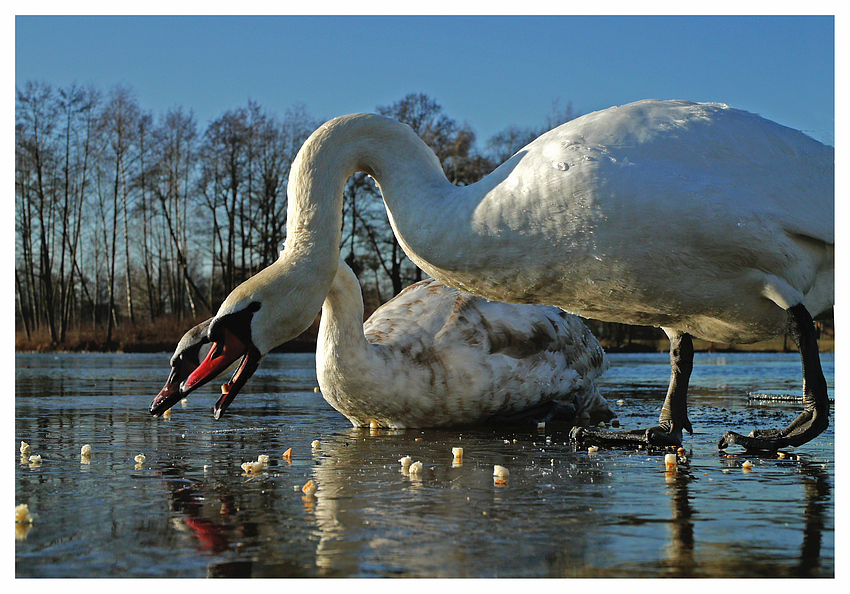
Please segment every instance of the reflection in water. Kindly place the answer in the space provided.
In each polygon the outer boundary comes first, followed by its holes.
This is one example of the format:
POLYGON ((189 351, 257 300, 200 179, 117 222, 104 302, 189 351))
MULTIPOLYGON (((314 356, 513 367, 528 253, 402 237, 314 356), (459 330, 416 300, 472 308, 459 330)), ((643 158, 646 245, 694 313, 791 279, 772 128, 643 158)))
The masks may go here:
MULTIPOLYGON (((157 357, 121 359, 110 367, 73 370, 67 355, 57 370, 46 359, 32 356, 16 375, 15 459, 22 439, 44 458, 41 465, 15 464, 15 503, 28 503, 36 520, 16 542, 16 574, 21 577, 214 576, 640 577, 771 576, 826 577, 834 575, 834 431, 784 458, 754 459, 751 471, 742 470, 743 455, 719 456, 714 445, 726 423, 776 422, 775 415, 795 414, 795 405, 749 403, 745 397, 733 400, 734 380, 719 392, 697 384, 692 415, 697 434, 687 439, 688 460, 674 476, 665 473, 663 456, 637 451, 574 451, 563 432, 550 428, 540 433, 499 428, 458 431, 375 431, 354 429, 311 390, 313 383, 304 379, 310 358, 271 360, 275 374, 258 377, 257 387, 224 422, 212 420, 209 409, 216 396, 197 395, 166 419, 153 419, 146 413, 151 395, 160 388, 165 361, 157 357), (268 453, 270 465, 259 474, 244 475, 239 464, 268 453), (407 454, 424 465, 421 475, 405 474, 397 460, 407 454), (511 471, 505 487, 493 485, 493 467, 498 463, 511 471), (100 390, 95 377, 112 374, 117 395, 100 390), (82 462, 79 448, 86 442, 93 447, 89 463, 82 462), (309 479, 319 486, 313 498, 300 491, 309 479), (133 458, 142 451, 147 458, 142 468, 135 468, 133 458), (456 463, 451 449, 464 448, 462 464, 456 463), (290 461, 281 456, 292 447, 290 461)), ((647 386, 631 390, 629 374, 615 366, 618 375, 605 386, 622 422, 637 427, 657 419, 658 393, 647 386)))
MULTIPOLYGON (((171 512, 175 512, 171 525, 177 530, 191 536, 194 543, 200 552, 213 557, 231 550, 236 543, 246 539, 256 538, 261 532, 257 523, 241 520, 236 513, 237 509, 234 496, 226 489, 220 490, 214 495, 215 499, 209 501, 210 495, 204 492, 205 485, 192 483, 180 478, 185 475, 185 470, 173 467, 163 471, 163 477, 169 490, 171 512)), ((223 561, 210 564, 207 573, 209 577, 251 577, 252 561, 223 561)))
MULTIPOLYGON (((669 522, 670 530, 670 542, 667 546, 667 566, 671 571, 671 577, 685 577, 723 575, 729 571, 731 565, 752 563, 751 558, 731 559, 725 556, 700 563, 696 559, 695 552, 696 544, 694 515, 698 513, 693 507, 690 490, 693 483, 699 479, 686 470, 667 474, 667 484, 670 497, 671 518, 669 522)), ((802 544, 794 562, 797 568, 784 569, 774 564, 776 560, 765 559, 760 567, 752 564, 750 575, 768 577, 788 576, 810 577, 823 575, 820 568, 824 561, 821 557, 821 546, 825 525, 825 512, 829 509, 827 503, 830 498, 829 480, 821 465, 814 465, 800 460, 799 477, 805 496, 805 507, 803 514, 802 544)), ((764 540, 766 534, 753 529, 748 540, 754 543, 764 540)), ((722 461, 731 468, 741 463, 722 456, 722 461)))
POLYGON ((669 522, 670 534, 670 543, 666 546, 667 556, 667 565, 671 571, 671 577, 690 577, 696 575, 694 524, 693 519, 694 511, 691 505, 691 498, 689 490, 690 483, 693 479, 687 467, 682 467, 675 473, 667 472, 667 489, 670 496, 671 517, 669 522))
POLYGON ((324 443, 319 463, 313 470, 313 478, 320 488, 316 494, 315 518, 320 537, 316 552, 316 563, 323 575, 362 575, 364 565, 379 568, 382 575, 433 576, 464 576, 467 567, 480 572, 482 558, 499 559, 501 524, 510 522, 503 514, 507 502, 505 491, 492 486, 492 466, 469 454, 463 465, 455 465, 450 447, 443 440, 433 441, 433 435, 418 442, 403 432, 375 435, 363 430, 351 429, 324 443), (411 454, 414 461, 423 461, 424 467, 420 473, 407 473, 398 461, 402 454, 411 454))
POLYGON ((821 555, 821 544, 826 523, 826 514, 831 512, 829 507, 830 497, 829 477, 820 465, 810 464, 805 466, 804 471, 808 476, 801 477, 806 497, 806 505, 803 513, 805 522, 799 565, 795 574, 801 577, 810 577, 820 575, 821 555))
MULTIPOLYGON (((511 459, 493 452, 485 465, 473 455, 458 466, 443 441, 416 442, 409 432, 371 434, 366 430, 349 429, 324 439, 309 476, 320 486, 315 496, 300 495, 301 505, 290 510, 305 520, 317 537, 312 554, 313 568, 290 561, 275 564, 276 575, 354 576, 358 575, 417 576, 522 575, 525 564, 529 574, 556 576, 597 575, 593 564, 606 549, 604 489, 611 475, 602 468, 586 464, 590 457, 581 452, 559 452, 548 469, 515 462, 509 489, 494 487, 489 471, 491 459, 511 459), (399 446, 431 460, 421 475, 408 475, 395 460, 399 446), (536 510, 546 509, 548 526, 532 525, 536 510), (551 499, 543 494, 543 487, 552 479, 559 481, 551 499), (530 560, 544 548, 543 539, 551 546, 551 553, 535 563, 530 560), (566 477, 574 481, 572 494, 563 482, 566 477), (518 504, 524 513, 516 514, 518 504)), ((656 455, 654 476, 663 483, 670 509, 657 520, 667 526, 666 544, 660 547, 659 576, 682 577, 749 575, 774 575, 823 576, 821 549, 830 492, 827 475, 819 465, 802 464, 795 481, 804 486, 806 497, 801 547, 791 568, 777 567, 777 560, 746 556, 746 541, 727 551, 716 551, 714 534, 696 531, 700 516, 711 516, 715 501, 694 496, 694 487, 707 480, 685 463, 674 473, 661 471, 661 458, 656 455)), ((266 549, 263 543, 280 546, 280 525, 272 526, 262 512, 246 513, 247 502, 239 496, 240 484, 221 482, 188 483, 183 477, 189 470, 176 467, 163 471, 177 530, 191 537, 199 551, 211 557, 208 576, 254 576, 277 551, 266 549), (250 541, 257 547, 249 559, 236 560, 220 554, 251 548, 250 541)), ((267 475, 264 489, 273 497, 289 496, 267 475)), ((740 467, 740 462, 718 457, 726 469, 740 467)))

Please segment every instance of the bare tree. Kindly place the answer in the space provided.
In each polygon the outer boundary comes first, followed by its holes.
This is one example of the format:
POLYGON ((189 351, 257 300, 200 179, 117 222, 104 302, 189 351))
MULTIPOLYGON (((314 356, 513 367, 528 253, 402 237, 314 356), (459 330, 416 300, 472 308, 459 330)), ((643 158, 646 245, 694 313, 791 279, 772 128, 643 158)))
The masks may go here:
POLYGON ((54 135, 59 116, 53 89, 50 85, 39 83, 28 83, 23 91, 17 90, 16 130, 17 194, 16 206, 21 235, 21 247, 24 258, 25 282, 29 285, 27 298, 33 322, 46 321, 51 342, 58 343, 53 276, 56 205, 56 140, 54 135))
POLYGON ((67 89, 59 89, 59 105, 64 121, 64 132, 63 200, 61 229, 62 241, 59 272, 60 290, 60 317, 59 342, 65 341, 72 314, 72 304, 76 300, 75 273, 80 269, 77 263, 80 247, 85 199, 88 187, 90 170, 94 155, 96 109, 100 98, 99 93, 92 88, 80 88, 73 85, 67 89))
POLYGON ((125 269, 124 268, 128 316, 133 321, 132 291, 129 248, 130 241, 127 217, 130 197, 128 178, 137 155, 135 145, 139 119, 141 114, 137 101, 128 88, 118 85, 110 93, 100 119, 100 127, 105 139, 105 150, 104 161, 108 168, 112 201, 109 211, 111 219, 107 221, 105 238, 107 245, 109 263, 107 272, 108 292, 108 310, 110 314, 107 322, 106 341, 108 345, 112 341, 113 329, 117 321, 116 286, 116 269, 118 254, 119 214, 121 218, 125 269))
POLYGON ((243 195, 247 190, 248 177, 247 173, 249 132, 248 125, 248 110, 241 108, 228 111, 210 124, 204 135, 200 151, 201 163, 201 191, 211 212, 220 250, 218 258, 222 272, 224 292, 229 292, 243 279, 244 273, 239 269, 245 262, 236 263, 237 253, 241 253, 241 237, 237 236, 240 209, 243 195))
POLYGON ((135 183, 139 190, 139 200, 136 212, 142 223, 141 252, 141 262, 144 279, 144 293, 147 303, 148 315, 151 322, 155 321, 157 315, 162 313, 162 301, 159 297, 154 280, 154 274, 157 269, 152 250, 154 213, 149 196, 149 170, 153 160, 152 156, 153 116, 149 112, 138 117, 136 133, 139 149, 139 163, 138 174, 135 183))
POLYGON ((220 293, 227 294, 237 284, 277 258, 285 234, 286 216, 285 190, 292 163, 301 145, 317 125, 301 105, 287 111, 282 121, 250 101, 248 107, 228 111, 211 123, 204 135, 199 154, 200 177, 198 191, 209 217, 214 255, 212 267, 221 269, 222 284, 220 293))
POLYGON ((158 203, 159 224, 164 231, 164 237, 160 239, 159 249, 150 248, 151 253, 158 256, 152 259, 149 267, 153 268, 156 260, 160 265, 159 278, 165 277, 168 287, 168 298, 173 313, 182 316, 184 303, 188 304, 192 317, 198 316, 198 300, 205 311, 210 312, 210 304, 194 279, 192 268, 192 258, 189 253, 189 228, 196 225, 187 225, 187 221, 198 222, 190 192, 195 186, 194 175, 196 155, 195 145, 197 137, 196 123, 193 115, 184 113, 180 108, 168 112, 153 134, 155 147, 152 151, 152 163, 150 168, 145 170, 146 185, 158 203))

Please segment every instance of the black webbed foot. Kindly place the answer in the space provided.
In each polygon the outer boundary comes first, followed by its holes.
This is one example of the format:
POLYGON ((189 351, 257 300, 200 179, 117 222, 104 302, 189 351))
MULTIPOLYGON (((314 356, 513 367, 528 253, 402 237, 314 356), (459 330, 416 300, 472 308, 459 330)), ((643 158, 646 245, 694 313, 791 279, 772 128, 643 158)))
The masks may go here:
POLYGON ((671 431, 661 426, 656 426, 646 429, 627 431, 611 431, 582 427, 574 427, 570 434, 571 441, 577 444, 585 444, 615 447, 633 448, 639 446, 648 447, 661 447, 681 445, 682 441, 682 430, 671 431))
POLYGON ((738 445, 750 450, 757 450, 773 452, 783 447, 798 446, 806 443, 824 431, 829 426, 829 401, 827 389, 820 363, 816 333, 811 316, 801 303, 787 310, 789 332, 800 350, 803 372, 803 397, 804 411, 785 429, 753 430, 748 437, 728 430, 719 441, 718 448, 724 449, 731 445, 738 445))
POLYGON ((828 419, 820 415, 815 410, 802 412, 787 428, 780 430, 775 429, 765 430, 753 430, 747 437, 732 431, 727 431, 720 440, 718 444, 719 449, 725 449, 729 446, 736 445, 743 447, 748 450, 756 450, 770 452, 774 452, 783 447, 798 446, 806 443, 821 433, 828 427, 828 419))
POLYGON ((660 447, 682 445, 683 430, 693 433, 687 413, 687 392, 689 379, 693 366, 693 344, 691 336, 674 330, 665 329, 671 341, 670 349, 671 377, 666 397, 662 409, 658 425, 647 429, 627 431, 605 431, 591 428, 577 427, 571 431, 571 439, 575 442, 614 447, 660 447))
POLYGON ((736 432, 728 431, 721 437, 718 444, 718 448, 722 450, 732 445, 738 445, 743 447, 748 450, 756 450, 768 452, 772 452, 777 450, 784 445, 779 443, 775 438, 771 438, 757 437, 751 432, 750 436, 744 436, 736 432))

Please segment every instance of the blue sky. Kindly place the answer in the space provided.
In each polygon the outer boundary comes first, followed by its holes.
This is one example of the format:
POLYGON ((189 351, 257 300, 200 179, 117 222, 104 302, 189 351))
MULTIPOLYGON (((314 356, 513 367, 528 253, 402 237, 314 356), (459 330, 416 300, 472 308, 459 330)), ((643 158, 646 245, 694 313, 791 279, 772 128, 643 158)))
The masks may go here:
POLYGON ((391 104, 409 92, 425 92, 439 102, 448 116, 469 123, 482 141, 511 124, 540 126, 556 100, 584 113, 645 98, 725 102, 803 131, 826 143, 834 144, 835 44, 833 17, 612 16, 472 17, 438 16, 410 17, 281 17, 19 16, 15 18, 15 85, 34 79, 60 86, 91 83, 105 92, 120 82, 133 88, 143 109, 159 115, 176 106, 194 110, 201 128, 226 110, 245 106, 250 99, 279 114, 300 101, 317 120, 391 104))

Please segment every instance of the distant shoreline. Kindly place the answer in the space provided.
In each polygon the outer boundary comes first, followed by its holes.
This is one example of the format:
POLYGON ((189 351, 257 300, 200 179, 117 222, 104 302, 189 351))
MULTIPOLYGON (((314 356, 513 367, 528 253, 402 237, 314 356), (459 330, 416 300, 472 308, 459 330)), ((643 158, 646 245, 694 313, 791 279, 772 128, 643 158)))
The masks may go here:
MULTIPOLYGON (((16 336, 15 353, 45 352, 49 353, 94 352, 111 353, 172 353, 179 339, 151 341, 136 341, 132 342, 114 341, 108 345, 94 340, 85 340, 70 342, 60 346, 52 346, 46 341, 28 341, 23 337, 16 336)), ((790 339, 784 341, 781 337, 772 340, 750 344, 711 343, 700 339, 694 339, 695 352, 796 352, 796 347, 790 339)), ((603 347, 607 353, 667 352, 669 348, 666 340, 640 340, 624 345, 613 345, 602 342, 603 347)), ((272 351, 277 353, 292 352, 315 352, 315 340, 307 337, 290 341, 272 351)), ((834 353, 834 337, 819 339, 819 349, 821 353, 834 353)))

